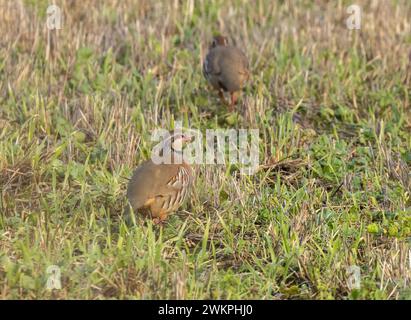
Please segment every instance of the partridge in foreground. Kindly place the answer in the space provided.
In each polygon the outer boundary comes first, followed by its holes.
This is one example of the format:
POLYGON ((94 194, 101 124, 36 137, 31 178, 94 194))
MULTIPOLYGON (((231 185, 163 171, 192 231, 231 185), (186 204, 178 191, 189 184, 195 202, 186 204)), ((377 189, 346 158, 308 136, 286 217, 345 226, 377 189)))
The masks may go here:
POLYGON ((233 46, 229 46, 228 43, 227 38, 223 36, 215 36, 213 41, 205 58, 203 65, 203 71, 204 75, 214 89, 218 90, 219 95, 224 104, 226 104, 223 92, 229 92, 231 97, 231 101, 229 105, 230 111, 233 111, 237 98, 238 92, 244 88, 246 82, 249 78, 250 74, 249 65, 248 61, 244 53, 239 49, 233 46))
POLYGON ((182 204, 188 193, 193 181, 193 176, 191 167, 185 162, 182 156, 182 149, 184 144, 192 141, 192 138, 184 134, 175 134, 163 142, 163 152, 171 152, 171 164, 166 163, 156 164, 150 159, 141 164, 134 172, 128 186, 127 193, 127 197, 132 208, 135 211, 151 215, 155 224, 163 222, 169 214, 177 210, 182 204), (178 158, 183 161, 173 161, 178 158), (179 154, 179 158, 174 156, 179 154))

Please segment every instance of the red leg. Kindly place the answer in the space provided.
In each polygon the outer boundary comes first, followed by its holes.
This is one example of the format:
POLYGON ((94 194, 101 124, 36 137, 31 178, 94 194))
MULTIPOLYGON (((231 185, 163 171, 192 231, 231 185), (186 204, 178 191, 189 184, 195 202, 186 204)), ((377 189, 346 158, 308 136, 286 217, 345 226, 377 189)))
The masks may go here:
POLYGON ((234 107, 235 107, 237 101, 237 97, 236 92, 233 92, 229 95, 231 95, 231 98, 230 111, 234 111, 234 107))

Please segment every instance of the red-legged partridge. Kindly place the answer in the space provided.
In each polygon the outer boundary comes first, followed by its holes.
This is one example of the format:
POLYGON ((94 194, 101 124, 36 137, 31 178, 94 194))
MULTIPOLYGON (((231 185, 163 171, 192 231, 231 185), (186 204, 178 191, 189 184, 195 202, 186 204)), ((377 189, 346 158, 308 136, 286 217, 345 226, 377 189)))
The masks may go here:
POLYGON ((228 45, 227 37, 221 36, 215 36, 203 63, 203 71, 204 75, 214 89, 218 90, 219 95, 224 104, 226 104, 223 92, 229 92, 231 97, 231 101, 229 105, 230 111, 233 111, 235 105, 237 100, 237 95, 244 87, 246 82, 249 78, 250 74, 249 65, 248 61, 244 53, 238 48, 228 45))
POLYGON ((130 204, 134 211, 150 214, 156 224, 164 221, 169 214, 177 210, 182 204, 186 197, 193 182, 193 174, 191 166, 185 162, 182 156, 182 146, 193 139, 185 134, 176 134, 163 143, 165 152, 171 152, 171 164, 164 163, 156 164, 150 159, 142 163, 134 172, 128 185, 127 196, 130 204), (173 161, 179 158, 183 161, 173 161), (180 157, 175 157, 178 153, 180 157))

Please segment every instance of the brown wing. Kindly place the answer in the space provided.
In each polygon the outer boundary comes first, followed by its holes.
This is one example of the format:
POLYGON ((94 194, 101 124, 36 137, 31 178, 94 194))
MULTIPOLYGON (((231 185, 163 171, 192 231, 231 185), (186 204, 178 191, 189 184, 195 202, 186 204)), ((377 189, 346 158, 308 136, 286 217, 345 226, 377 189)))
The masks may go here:
POLYGON ((135 209, 141 208, 154 198, 160 196, 165 196, 175 191, 174 187, 167 184, 178 172, 179 165, 175 164, 154 164, 150 159, 138 167, 134 172, 128 186, 127 192, 127 196, 130 202, 131 206, 135 209))
POLYGON ((222 52, 219 56, 218 63, 220 67, 221 73, 218 77, 218 81, 222 84, 226 91, 233 92, 242 89, 245 83, 249 76, 248 60, 242 51, 237 48, 233 47, 220 47, 222 48, 215 48, 218 49, 222 52))
POLYGON ((247 58, 245 54, 239 49, 235 47, 226 47, 224 48, 223 48, 226 52, 223 56, 221 63, 225 65, 229 65, 231 67, 236 66, 234 68, 238 73, 243 74, 248 74, 249 72, 249 63, 247 58))

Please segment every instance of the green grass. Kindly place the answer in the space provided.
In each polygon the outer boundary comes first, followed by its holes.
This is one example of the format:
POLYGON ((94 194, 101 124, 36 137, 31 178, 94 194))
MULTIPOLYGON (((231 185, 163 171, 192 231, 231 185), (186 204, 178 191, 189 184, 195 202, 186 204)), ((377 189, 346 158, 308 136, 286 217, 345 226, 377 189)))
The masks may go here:
POLYGON ((49 56, 45 25, 47 1, 20 1, 25 11, 15 10, 14 2, 1 6, 0 37, 4 45, 0 49, 0 297, 4 299, 110 299, 411 299, 410 239, 411 235, 411 70, 409 65, 411 4, 407 1, 357 1, 364 11, 361 31, 348 31, 345 26, 347 1, 253 1, 234 0, 165 2, 114 1, 58 2, 64 14, 63 29, 51 35, 57 41, 49 56), (236 167, 198 165, 194 190, 185 205, 161 227, 137 217, 125 217, 125 190, 133 169, 151 155, 150 133, 156 128, 171 128, 177 119, 188 127, 202 130, 218 128, 259 128, 261 170, 253 176, 242 176, 236 167), (215 93, 209 90, 201 72, 201 62, 213 34, 221 31, 246 52, 252 66, 252 78, 233 117, 220 103, 215 93), (50 291, 46 287, 48 266, 57 265, 61 270, 62 289, 50 291), (361 267, 361 289, 349 290, 346 269, 353 264, 361 267))

